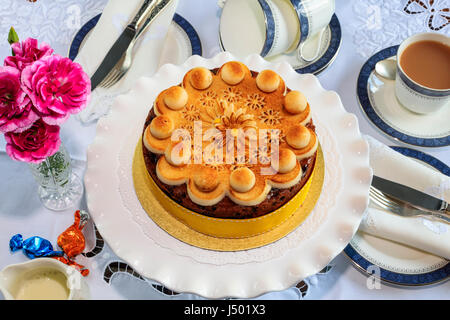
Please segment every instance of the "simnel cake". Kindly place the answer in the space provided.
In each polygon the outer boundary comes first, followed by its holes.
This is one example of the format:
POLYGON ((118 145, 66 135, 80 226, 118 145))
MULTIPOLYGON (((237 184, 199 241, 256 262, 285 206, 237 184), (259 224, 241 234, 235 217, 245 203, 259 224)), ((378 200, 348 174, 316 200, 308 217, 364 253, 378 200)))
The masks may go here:
POLYGON ((198 66, 188 71, 179 85, 170 87, 159 93, 145 121, 142 138, 144 162, 149 175, 164 194, 178 205, 203 216, 227 219, 250 219, 264 216, 284 206, 300 192, 310 178, 315 165, 318 143, 308 101, 302 93, 287 88, 281 76, 272 70, 252 71, 242 62, 230 61, 213 70, 198 66))

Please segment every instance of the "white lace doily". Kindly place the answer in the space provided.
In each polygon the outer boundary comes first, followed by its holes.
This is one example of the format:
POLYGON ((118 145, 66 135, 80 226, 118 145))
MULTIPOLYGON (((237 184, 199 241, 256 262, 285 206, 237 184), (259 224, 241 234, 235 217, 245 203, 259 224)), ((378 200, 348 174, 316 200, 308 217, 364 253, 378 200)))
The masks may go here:
POLYGON ((450 36, 450 2, 447 0, 403 0, 399 1, 385 0, 354 0, 352 4, 354 19, 350 20, 347 27, 350 32, 358 54, 365 58, 370 56, 382 49, 390 46, 399 44, 408 37, 414 34, 424 32, 439 32, 450 36))
MULTIPOLYGON (((2 1, 0 8, 0 30, 5 31, 12 27, 17 31, 20 40, 30 37, 35 38, 42 42, 46 42, 54 49, 56 53, 67 57, 70 44, 76 33, 85 23, 95 16, 101 13, 108 0, 88 0, 78 1, 74 0, 62 1, 39 0, 33 3, 24 0, 22 1, 2 1)), ((6 39, 8 33, 2 33, 2 41, 0 41, 0 52, 3 57, 10 54, 10 47, 6 39)))

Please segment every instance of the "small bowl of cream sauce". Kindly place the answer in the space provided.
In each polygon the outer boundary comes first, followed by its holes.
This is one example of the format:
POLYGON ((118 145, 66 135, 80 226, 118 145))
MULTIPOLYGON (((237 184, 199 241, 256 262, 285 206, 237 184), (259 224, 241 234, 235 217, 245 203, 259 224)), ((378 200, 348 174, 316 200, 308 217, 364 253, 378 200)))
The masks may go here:
POLYGON ((0 273, 0 289, 6 300, 81 300, 90 298, 89 290, 85 280, 78 270, 55 259, 51 258, 37 258, 28 262, 6 266, 0 273))

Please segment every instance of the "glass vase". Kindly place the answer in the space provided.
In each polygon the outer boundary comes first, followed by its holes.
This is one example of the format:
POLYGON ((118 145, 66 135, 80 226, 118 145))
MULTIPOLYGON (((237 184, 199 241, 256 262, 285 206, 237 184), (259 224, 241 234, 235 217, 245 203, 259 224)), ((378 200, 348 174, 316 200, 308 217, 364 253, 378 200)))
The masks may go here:
POLYGON ((55 211, 62 211, 76 206, 83 193, 83 185, 80 178, 72 171, 72 165, 70 156, 62 143, 59 149, 54 155, 48 157, 42 162, 38 164, 29 163, 33 175, 38 185, 38 194, 41 201, 46 208, 55 211))

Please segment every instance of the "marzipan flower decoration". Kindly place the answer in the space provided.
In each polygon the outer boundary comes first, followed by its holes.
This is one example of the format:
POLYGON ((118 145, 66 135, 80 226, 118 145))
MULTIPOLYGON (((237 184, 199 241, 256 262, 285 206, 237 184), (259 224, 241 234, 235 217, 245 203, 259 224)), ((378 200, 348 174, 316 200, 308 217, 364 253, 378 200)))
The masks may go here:
POLYGON ((264 109, 265 105, 266 105, 264 97, 259 94, 255 93, 256 94, 252 94, 248 95, 245 101, 244 105, 249 108, 253 110, 255 110, 264 109))
POLYGON ((217 129, 221 131, 224 131, 228 129, 241 129, 245 130, 249 128, 256 128, 256 123, 252 114, 248 114, 245 108, 236 108, 233 103, 229 103, 225 100, 221 100, 212 106, 207 106, 205 109, 205 113, 202 113, 201 119, 208 124, 217 129))

